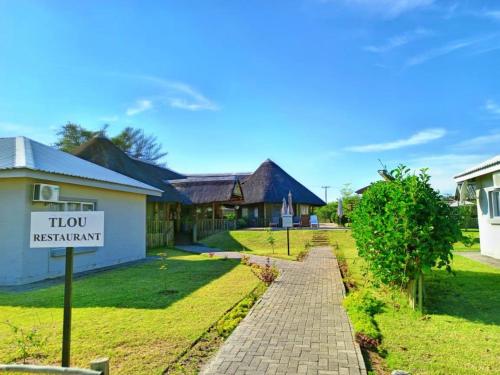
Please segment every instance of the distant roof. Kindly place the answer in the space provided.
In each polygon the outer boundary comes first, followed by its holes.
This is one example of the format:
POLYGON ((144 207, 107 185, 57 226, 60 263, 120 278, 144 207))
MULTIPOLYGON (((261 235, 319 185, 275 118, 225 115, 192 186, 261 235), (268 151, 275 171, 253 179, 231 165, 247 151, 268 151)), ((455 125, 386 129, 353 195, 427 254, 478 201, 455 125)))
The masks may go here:
POLYGON ((246 203, 281 203, 283 199, 287 197, 290 191, 292 194, 292 200, 296 203, 307 204, 317 206, 324 206, 325 202, 292 177, 270 159, 266 159, 257 169, 254 173, 242 180, 243 195, 246 203))
POLYGON ((186 204, 190 203, 189 199, 180 192, 175 189, 168 181, 169 180, 186 178, 186 176, 167 168, 134 158, 129 156, 115 145, 108 139, 101 136, 96 136, 75 150, 74 155, 86 160, 143 182, 162 190, 163 192, 162 197, 149 197, 148 199, 154 201, 158 201, 177 202, 186 204))
POLYGON ((486 174, 495 172, 500 171, 500 155, 498 155, 481 163, 459 174, 454 177, 457 182, 459 182, 477 177, 486 174))
POLYGON ((169 181, 175 188, 186 196, 194 204, 201 204, 217 202, 220 203, 228 202, 237 203, 243 203, 243 197, 238 198, 233 195, 236 186, 239 185, 239 179, 235 176, 228 176, 222 177, 189 178, 169 181))
POLYGON ((154 187, 121 174, 81 159, 70 154, 37 142, 25 137, 11 137, 7 138, 0 138, 0 170, 7 170, 26 169, 54 174, 63 175, 126 186, 148 191, 153 194, 157 194, 161 191, 154 187))

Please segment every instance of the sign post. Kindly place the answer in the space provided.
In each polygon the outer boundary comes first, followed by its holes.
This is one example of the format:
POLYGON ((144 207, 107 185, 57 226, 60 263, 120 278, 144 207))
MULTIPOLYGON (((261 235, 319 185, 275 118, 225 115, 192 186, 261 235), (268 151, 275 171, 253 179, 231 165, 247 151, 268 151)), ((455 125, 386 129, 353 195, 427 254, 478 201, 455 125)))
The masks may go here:
POLYGON ((104 246, 104 212, 100 211, 79 211, 75 212, 31 212, 30 245, 31 248, 43 248, 66 247, 64 301, 63 324, 62 357, 62 367, 70 367, 70 361, 71 326, 72 310, 72 287, 73 273, 74 247, 100 247, 104 246))
POLYGON ((290 245, 289 232, 289 228, 293 226, 293 219, 292 215, 288 214, 284 214, 283 216, 282 214, 282 227, 287 229, 287 253, 289 257, 290 255, 290 245))
POLYGON ((73 265, 74 249, 71 247, 67 247, 66 250, 65 275, 64 302, 63 324, 62 359, 62 367, 70 367, 70 354, 71 332, 72 304, 72 292, 73 270, 73 265))

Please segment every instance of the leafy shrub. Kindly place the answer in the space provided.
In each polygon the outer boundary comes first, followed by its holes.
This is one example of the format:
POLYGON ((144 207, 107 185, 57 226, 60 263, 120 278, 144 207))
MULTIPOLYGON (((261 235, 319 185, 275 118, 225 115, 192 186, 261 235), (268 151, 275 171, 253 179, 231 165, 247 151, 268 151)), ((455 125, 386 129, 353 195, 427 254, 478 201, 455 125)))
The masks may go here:
POLYGON ((310 250, 305 249, 301 251, 300 251, 297 256, 297 261, 303 261, 306 257, 309 251, 310 250))
POLYGON ((225 338, 228 337, 241 321, 248 313, 248 312, 255 303, 261 294, 261 292, 254 290, 252 293, 241 301, 227 314, 216 324, 216 329, 219 335, 225 338))
POLYGON ((253 264, 252 265, 252 272, 263 282, 267 285, 270 285, 279 275, 279 270, 273 265, 271 265, 270 260, 268 257, 265 265, 253 264))
POLYGON ((35 326, 27 331, 7 321, 5 324, 11 328, 11 330, 15 337, 14 341, 16 348, 16 359, 21 359, 25 364, 28 358, 41 358, 46 356, 44 349, 49 339, 41 334, 35 326))
POLYGON ((364 290, 365 291, 355 291, 351 293, 344 299, 343 304, 347 311, 353 325, 359 343, 368 348, 372 348, 377 346, 381 338, 381 334, 375 321, 374 316, 381 311, 383 306, 382 302, 378 300, 368 291, 364 290))
MULTIPOLYGON (((353 213, 353 233, 360 257, 366 259, 374 277, 385 284, 406 286, 414 304, 416 293, 415 280, 421 276, 423 271, 433 267, 444 268, 451 272, 451 264, 453 244, 461 239, 461 232, 456 217, 448 205, 430 185, 430 176, 422 169, 419 174, 411 174, 408 168, 401 166, 390 173, 392 179, 375 183, 368 188, 353 213)), ((423 296, 423 291, 419 289, 419 295, 423 296)))
POLYGON ((251 266, 250 257, 246 255, 245 255, 244 254, 241 258, 241 264, 249 266, 250 264, 251 266))
POLYGON ((237 224, 237 228, 244 228, 248 227, 248 223, 249 223, 247 218, 239 218, 237 221, 236 226, 237 224))

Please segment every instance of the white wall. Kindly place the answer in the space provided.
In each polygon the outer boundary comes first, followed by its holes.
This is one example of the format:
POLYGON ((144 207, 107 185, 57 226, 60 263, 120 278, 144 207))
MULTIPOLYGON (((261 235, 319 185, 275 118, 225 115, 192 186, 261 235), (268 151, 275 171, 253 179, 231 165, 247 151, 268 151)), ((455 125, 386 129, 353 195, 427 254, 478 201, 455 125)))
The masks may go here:
POLYGON ((477 179, 479 191, 478 210, 478 217, 480 236, 480 240, 481 254, 500 259, 500 224, 493 224, 491 221, 488 197, 488 188, 493 187, 493 181, 492 176, 491 174, 484 176, 477 179))
MULTIPOLYGON (((30 211, 47 211, 45 203, 32 203, 32 186, 35 182, 40 183, 52 183, 47 181, 24 179, 0 179, 0 285, 21 284, 64 275, 65 256, 55 256, 53 249, 33 249, 29 248, 30 211), (11 262, 15 266, 3 266, 11 262), (2 224, 7 221, 7 225, 2 224)), ((90 249, 90 253, 75 254, 74 267, 75 272, 89 270, 144 258, 146 253, 145 233, 146 197, 141 194, 121 192, 70 184, 60 183, 60 200, 73 200, 92 201, 96 202, 96 210, 105 211, 105 246, 101 248, 90 249)))

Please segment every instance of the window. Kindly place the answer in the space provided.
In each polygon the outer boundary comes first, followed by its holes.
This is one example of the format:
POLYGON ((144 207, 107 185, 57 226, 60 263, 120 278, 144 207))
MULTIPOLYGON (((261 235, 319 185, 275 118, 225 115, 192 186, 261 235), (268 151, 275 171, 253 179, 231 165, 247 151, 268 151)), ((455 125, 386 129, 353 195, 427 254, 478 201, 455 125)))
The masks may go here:
POLYGON ((254 218, 258 218, 259 216, 259 211, 257 207, 255 207, 254 210, 254 218))
POLYGON ((490 192, 491 217, 494 218, 500 218, 500 191, 497 190, 495 191, 490 192))
POLYGON ((250 216, 248 214, 248 208, 244 207, 243 209, 242 207, 242 217, 246 217, 250 216))
POLYGON ((48 207, 49 211, 95 211, 95 202, 87 202, 65 201, 61 201, 59 202, 54 202, 46 203, 46 207, 48 207))

